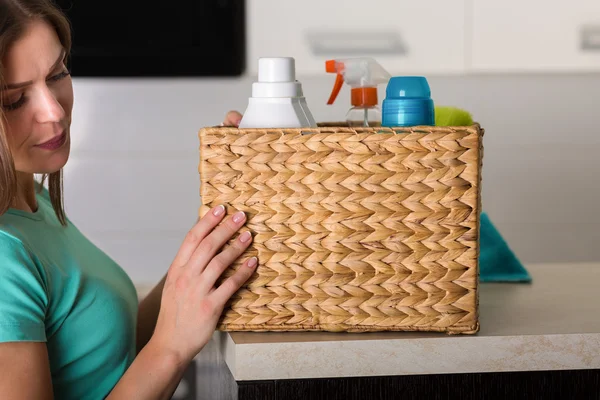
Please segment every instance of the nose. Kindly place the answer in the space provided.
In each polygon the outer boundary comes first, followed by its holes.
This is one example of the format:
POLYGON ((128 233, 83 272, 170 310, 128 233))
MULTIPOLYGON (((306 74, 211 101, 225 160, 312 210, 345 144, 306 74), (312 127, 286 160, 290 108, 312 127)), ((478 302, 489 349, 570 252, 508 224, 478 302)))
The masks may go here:
POLYGON ((36 118, 39 123, 54 123, 59 122, 65 118, 65 111, 61 104, 57 95, 49 87, 45 87, 39 91, 38 104, 36 118))

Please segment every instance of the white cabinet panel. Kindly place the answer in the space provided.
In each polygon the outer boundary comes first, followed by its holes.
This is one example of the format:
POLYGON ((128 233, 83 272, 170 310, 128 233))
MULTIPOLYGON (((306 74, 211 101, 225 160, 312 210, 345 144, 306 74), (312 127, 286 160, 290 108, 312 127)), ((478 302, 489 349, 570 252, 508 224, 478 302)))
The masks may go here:
POLYGON ((472 56, 471 70, 480 72, 529 71, 553 72, 600 71, 600 1, 596 0, 477 0, 472 2, 472 56))
POLYGON ((463 73, 465 66, 465 0, 424 0, 420 1, 402 0, 380 0, 369 3, 357 0, 309 0, 294 2, 275 0, 253 0, 248 2, 248 74, 257 75, 257 59, 262 57, 290 56, 296 58, 296 69, 299 76, 309 74, 325 74, 325 60, 332 58, 367 56, 375 57, 392 75, 408 74, 463 73))

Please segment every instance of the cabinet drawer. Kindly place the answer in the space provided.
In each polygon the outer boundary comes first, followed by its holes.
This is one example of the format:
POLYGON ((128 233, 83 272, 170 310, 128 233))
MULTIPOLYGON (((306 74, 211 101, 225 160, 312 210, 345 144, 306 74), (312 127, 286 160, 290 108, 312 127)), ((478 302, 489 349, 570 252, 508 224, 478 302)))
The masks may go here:
POLYGON ((369 3, 356 0, 307 0, 300 2, 292 2, 277 0, 259 0, 248 2, 248 74, 256 75, 258 57, 291 56, 296 58, 297 75, 325 75, 325 60, 332 58, 370 56, 376 59, 392 74, 463 73, 465 68, 465 0, 449 0, 445 1, 427 0, 418 1, 404 0, 381 0, 369 3))
POLYGON ((491 0, 478 0, 473 2, 472 49, 472 70, 480 71, 600 71, 600 0, 530 0, 526 1, 516 0, 495 1, 491 0))

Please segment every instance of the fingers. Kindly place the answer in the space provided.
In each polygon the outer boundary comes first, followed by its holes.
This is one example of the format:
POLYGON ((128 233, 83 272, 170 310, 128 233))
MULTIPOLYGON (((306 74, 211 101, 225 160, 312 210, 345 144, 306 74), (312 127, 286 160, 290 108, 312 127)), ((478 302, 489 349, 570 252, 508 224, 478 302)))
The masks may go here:
POLYGON ((182 266, 186 264, 203 239, 216 227, 223 218, 225 214, 225 206, 219 205, 210 210, 207 214, 200 218, 187 234, 174 259, 173 265, 182 266))
POLYGON ((240 123, 243 115, 236 111, 229 111, 226 115, 225 120, 224 118, 223 125, 226 126, 233 126, 237 127, 240 123))
POLYGON ((257 265, 257 257, 252 257, 247 260, 244 263, 232 276, 227 279, 215 290, 211 294, 217 304, 225 304, 233 295, 253 274, 257 265))
POLYGON ((242 227, 246 220, 246 216, 244 212, 238 212, 226 219, 223 223, 212 230, 200 243, 196 248, 188 261, 187 266, 192 274, 197 274, 201 273, 216 254, 227 241, 242 227))
POLYGON ((201 286, 201 290, 204 292, 210 291, 214 286, 217 280, 221 275, 249 246, 252 240, 252 236, 250 232, 246 231, 239 235, 235 241, 212 259, 204 270, 201 286))

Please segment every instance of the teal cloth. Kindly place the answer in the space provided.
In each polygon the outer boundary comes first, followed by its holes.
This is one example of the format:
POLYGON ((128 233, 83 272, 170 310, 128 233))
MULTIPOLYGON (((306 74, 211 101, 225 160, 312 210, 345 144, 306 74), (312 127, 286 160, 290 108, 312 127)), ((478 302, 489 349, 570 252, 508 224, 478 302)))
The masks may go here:
POLYGON ((508 245, 485 212, 482 212, 480 218, 480 255, 479 259, 480 277, 480 282, 531 282, 532 279, 530 275, 508 245))

